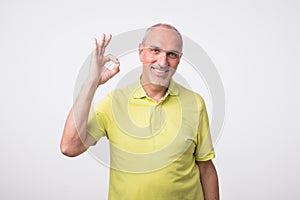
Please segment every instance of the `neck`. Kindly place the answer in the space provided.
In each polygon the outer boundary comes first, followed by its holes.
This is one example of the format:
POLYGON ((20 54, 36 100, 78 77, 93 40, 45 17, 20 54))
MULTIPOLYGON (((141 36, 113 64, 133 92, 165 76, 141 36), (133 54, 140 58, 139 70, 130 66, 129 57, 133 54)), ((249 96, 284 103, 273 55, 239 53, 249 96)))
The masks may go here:
POLYGON ((158 102, 164 97, 168 88, 165 86, 158 85, 151 83, 148 82, 150 81, 145 81, 142 76, 141 79, 141 84, 148 97, 149 97, 158 102))
POLYGON ((144 89, 147 95, 147 96, 151 98, 157 102, 158 102, 165 96, 167 89, 166 87, 152 84, 146 84, 148 85, 143 85, 143 89, 144 89))

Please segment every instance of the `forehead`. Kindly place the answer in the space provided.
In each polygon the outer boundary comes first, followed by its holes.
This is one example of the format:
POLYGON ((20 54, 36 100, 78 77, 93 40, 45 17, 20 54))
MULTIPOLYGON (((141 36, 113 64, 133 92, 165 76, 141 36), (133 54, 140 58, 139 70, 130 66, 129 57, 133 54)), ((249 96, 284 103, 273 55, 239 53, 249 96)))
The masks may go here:
POLYGON ((156 46, 167 50, 174 50, 181 51, 182 45, 182 43, 179 35, 178 32, 172 29, 163 27, 154 27, 148 32, 147 37, 145 41, 145 45, 149 46, 150 45, 156 46))

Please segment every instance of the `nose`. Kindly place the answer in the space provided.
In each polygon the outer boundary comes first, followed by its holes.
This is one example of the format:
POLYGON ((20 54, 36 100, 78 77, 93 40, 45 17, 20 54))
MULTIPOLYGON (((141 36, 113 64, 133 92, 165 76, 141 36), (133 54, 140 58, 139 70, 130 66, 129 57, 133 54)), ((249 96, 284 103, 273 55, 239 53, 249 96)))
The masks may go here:
POLYGON ((165 52, 161 52, 159 55, 159 57, 157 59, 158 64, 161 66, 169 66, 167 53, 165 52))

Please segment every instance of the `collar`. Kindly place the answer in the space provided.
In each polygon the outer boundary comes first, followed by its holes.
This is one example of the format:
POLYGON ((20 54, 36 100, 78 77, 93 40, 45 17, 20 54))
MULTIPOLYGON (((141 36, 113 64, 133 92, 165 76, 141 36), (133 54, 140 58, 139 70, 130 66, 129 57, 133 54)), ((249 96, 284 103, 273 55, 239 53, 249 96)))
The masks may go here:
MULTIPOLYGON (((147 95, 142 86, 140 82, 140 80, 136 81, 133 85, 134 89, 133 87, 133 98, 142 98, 147 97, 147 95)), ((179 95, 179 93, 178 84, 174 81, 172 80, 174 79, 171 79, 167 92, 165 96, 172 95, 170 96, 175 96, 179 95)))

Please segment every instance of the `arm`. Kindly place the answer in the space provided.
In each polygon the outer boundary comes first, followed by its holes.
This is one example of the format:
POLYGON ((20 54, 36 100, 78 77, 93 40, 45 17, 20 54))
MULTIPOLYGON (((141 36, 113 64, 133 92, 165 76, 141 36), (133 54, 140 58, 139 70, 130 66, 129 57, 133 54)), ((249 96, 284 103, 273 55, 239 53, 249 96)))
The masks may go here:
POLYGON ((219 200, 219 190, 217 173, 214 165, 212 161, 210 160, 208 161, 201 161, 197 162, 200 174, 200 181, 202 185, 204 195, 204 199, 207 200, 219 200))
POLYGON ((89 113, 92 101, 95 93, 99 85, 103 84, 119 72, 119 68, 120 64, 116 58, 111 55, 104 56, 105 49, 109 43, 111 39, 111 35, 104 35, 104 33, 98 42, 95 38, 95 49, 92 56, 90 69, 88 77, 85 81, 75 102, 73 106, 70 111, 65 123, 64 129, 60 145, 61 151, 64 155, 72 157, 79 155, 87 150, 89 146, 96 142, 92 136, 87 133, 86 128, 88 120, 89 113), (104 67, 104 63, 111 61, 115 63, 114 68, 110 70, 104 67))

